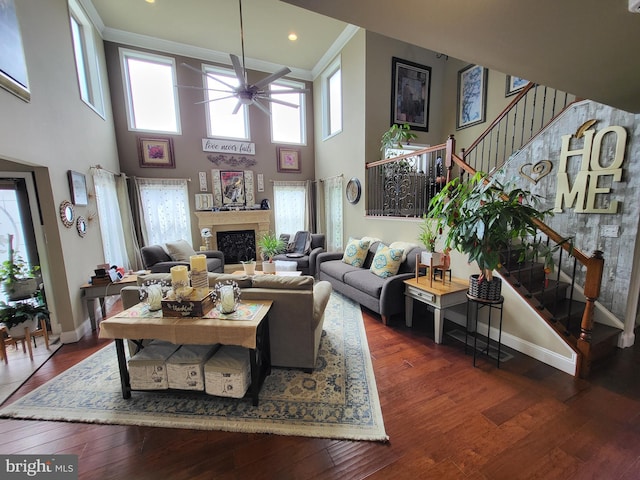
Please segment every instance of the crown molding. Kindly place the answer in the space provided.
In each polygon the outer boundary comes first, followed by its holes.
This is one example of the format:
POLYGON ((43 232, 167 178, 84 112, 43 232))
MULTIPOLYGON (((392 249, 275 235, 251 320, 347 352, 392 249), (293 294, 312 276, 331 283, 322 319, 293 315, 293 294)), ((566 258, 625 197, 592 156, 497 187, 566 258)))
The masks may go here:
POLYGON ((349 24, 337 38, 334 42, 312 69, 312 79, 314 80, 330 65, 333 60, 342 50, 351 39, 360 29, 360 27, 349 24))

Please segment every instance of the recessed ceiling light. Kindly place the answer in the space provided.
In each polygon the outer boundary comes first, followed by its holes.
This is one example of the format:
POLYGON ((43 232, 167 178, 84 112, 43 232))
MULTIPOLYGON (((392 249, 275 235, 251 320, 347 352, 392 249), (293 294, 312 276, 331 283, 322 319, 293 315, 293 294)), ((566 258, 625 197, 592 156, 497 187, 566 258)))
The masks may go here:
POLYGON ((155 3, 155 0, 145 0, 146 2, 151 4, 155 3))
POLYGON ((291 41, 296 41, 298 37, 296 36, 298 35, 292 32, 288 35, 288 39, 291 41))

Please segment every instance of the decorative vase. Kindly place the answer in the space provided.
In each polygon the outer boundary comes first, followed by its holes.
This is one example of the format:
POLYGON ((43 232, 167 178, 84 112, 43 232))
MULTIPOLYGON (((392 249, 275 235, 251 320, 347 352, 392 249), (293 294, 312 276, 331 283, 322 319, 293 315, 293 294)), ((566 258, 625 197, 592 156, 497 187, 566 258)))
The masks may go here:
POLYGON ((442 253, 438 252, 434 252, 422 251, 421 254, 421 263, 425 265, 432 265, 437 266, 442 264, 442 253))
POLYGON ((252 262, 243 262, 243 267, 245 274, 249 275, 253 275, 255 274, 255 270, 256 262, 254 261, 252 262))
POLYGON ((276 270, 276 266, 275 262, 271 262, 265 261, 262 265, 263 272, 266 274, 275 274, 276 270))
POLYGON ((37 328, 38 323, 37 322, 37 315, 29 319, 18 324, 8 328, 7 331, 10 336, 15 338, 24 337, 25 335, 25 327, 29 327, 31 333, 38 329, 37 328))
POLYGON ((468 292, 470 296, 483 300, 489 301, 491 302, 500 300, 501 296, 501 279, 496 276, 490 281, 485 278, 479 280, 479 274, 474 274, 469 277, 469 288, 468 292))

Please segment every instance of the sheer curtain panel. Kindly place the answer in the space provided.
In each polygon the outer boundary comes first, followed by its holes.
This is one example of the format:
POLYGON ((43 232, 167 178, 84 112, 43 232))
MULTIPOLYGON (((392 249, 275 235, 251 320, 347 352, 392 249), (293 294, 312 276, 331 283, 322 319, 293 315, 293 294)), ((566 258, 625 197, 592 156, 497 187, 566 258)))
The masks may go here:
POLYGON ((327 251, 341 251, 343 247, 343 177, 341 175, 328 178, 323 181, 323 199, 324 203, 323 207, 324 215, 325 232, 327 247, 327 251))
POLYGON ((95 168, 93 172, 93 176, 99 222, 102 238, 104 257, 106 263, 123 267, 126 270, 130 269, 132 265, 127 254, 125 235, 123 229, 124 223, 121 214, 117 190, 115 175, 112 173, 100 168, 95 168))
POLYGON ((292 235, 301 230, 308 230, 307 225, 308 211, 307 200, 308 196, 307 192, 308 184, 304 181, 274 181, 274 204, 275 232, 278 236, 284 233, 292 235))
POLYGON ((136 178, 135 182, 138 193, 142 233, 145 245, 161 244, 172 241, 183 239, 190 243, 192 242, 187 179, 136 178))

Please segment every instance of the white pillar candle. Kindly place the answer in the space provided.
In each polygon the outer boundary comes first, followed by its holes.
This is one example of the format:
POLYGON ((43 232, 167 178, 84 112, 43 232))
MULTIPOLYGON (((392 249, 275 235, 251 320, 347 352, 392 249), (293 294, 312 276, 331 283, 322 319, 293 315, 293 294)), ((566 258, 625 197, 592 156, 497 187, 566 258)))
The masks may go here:
POLYGON ((172 267, 171 267, 170 271, 172 284, 176 284, 189 285, 188 276, 188 270, 186 265, 177 265, 172 267))
POLYGON ((191 271, 206 271, 207 269, 206 260, 206 256, 202 254, 198 254, 190 256, 190 263, 191 271))

